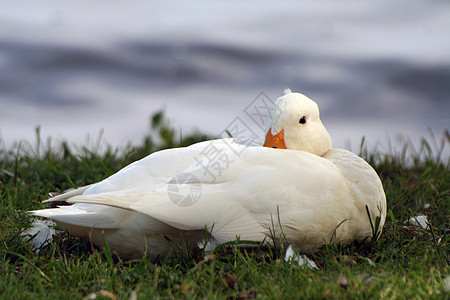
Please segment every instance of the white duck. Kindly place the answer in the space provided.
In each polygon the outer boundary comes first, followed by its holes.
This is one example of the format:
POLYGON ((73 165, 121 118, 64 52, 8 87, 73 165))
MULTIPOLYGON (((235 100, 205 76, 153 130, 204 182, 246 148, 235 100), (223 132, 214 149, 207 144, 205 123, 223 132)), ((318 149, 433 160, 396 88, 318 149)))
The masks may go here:
POLYGON ((381 232, 386 216, 386 199, 380 179, 368 163, 349 151, 331 148, 331 137, 321 122, 317 104, 302 94, 290 92, 278 99, 271 115, 271 127, 267 133, 264 147, 247 147, 230 139, 222 139, 198 143, 188 147, 159 151, 131 164, 103 181, 71 191, 48 200, 55 201, 64 200, 75 205, 32 211, 34 215, 50 218, 72 235, 91 240, 96 245, 102 248, 104 237, 111 248, 124 258, 139 258, 146 254, 154 258, 171 253, 174 244, 184 245, 204 242, 207 229, 209 238, 216 244, 236 240, 265 241, 270 243, 284 241, 303 252, 309 252, 327 242, 346 243, 370 239, 373 235, 376 217, 380 217, 377 235, 381 232), (214 153, 216 160, 212 161, 214 153))

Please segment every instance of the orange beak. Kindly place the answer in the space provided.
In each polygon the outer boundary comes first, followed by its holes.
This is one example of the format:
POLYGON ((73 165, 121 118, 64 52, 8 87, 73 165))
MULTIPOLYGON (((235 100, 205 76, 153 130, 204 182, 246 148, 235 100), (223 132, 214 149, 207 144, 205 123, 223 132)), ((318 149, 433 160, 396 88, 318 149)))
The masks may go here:
POLYGON ((269 129, 266 135, 265 141, 264 144, 265 147, 275 148, 282 149, 286 149, 286 147, 284 141, 284 129, 279 132, 278 134, 274 135, 271 134, 271 129, 269 129))

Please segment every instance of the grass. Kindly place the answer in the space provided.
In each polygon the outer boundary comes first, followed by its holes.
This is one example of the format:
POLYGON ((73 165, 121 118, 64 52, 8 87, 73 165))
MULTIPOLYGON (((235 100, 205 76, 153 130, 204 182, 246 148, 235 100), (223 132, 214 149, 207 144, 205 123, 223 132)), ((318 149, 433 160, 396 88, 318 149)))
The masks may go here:
MULTIPOLYGON (((367 150, 363 141, 360 152, 374 167, 382 179, 388 201, 388 217, 382 234, 378 240, 364 245, 352 244, 347 246, 325 245, 310 257, 318 264, 319 269, 305 269, 284 261, 281 249, 240 249, 235 245, 224 246, 205 258, 203 253, 181 254, 174 259, 153 263, 144 258, 137 261, 123 261, 113 256, 108 249, 98 250, 88 243, 61 233, 47 246, 37 251, 19 236, 32 222, 26 211, 42 207, 41 201, 52 191, 59 191, 101 180, 133 161, 159 149, 189 144, 209 138, 199 133, 188 135, 176 142, 176 132, 169 125, 161 113, 152 117, 152 132, 139 147, 129 145, 120 150, 109 148, 102 152, 84 147, 77 150, 78 154, 64 142, 54 148, 49 141, 43 142, 38 138, 37 146, 23 145, 12 150, 0 149, 0 299, 43 298, 102 299, 191 298, 334 298, 357 299, 365 298, 402 299, 445 298, 450 296, 444 287, 449 275, 449 208, 450 185, 448 175, 449 162, 442 160, 438 151, 433 152, 426 139, 413 155, 406 155, 406 146, 402 151, 383 154, 375 150, 367 150), (431 225, 428 230, 403 222, 419 214, 426 214, 431 225)), ((449 147, 450 141, 447 133, 442 138, 442 147, 449 147)))

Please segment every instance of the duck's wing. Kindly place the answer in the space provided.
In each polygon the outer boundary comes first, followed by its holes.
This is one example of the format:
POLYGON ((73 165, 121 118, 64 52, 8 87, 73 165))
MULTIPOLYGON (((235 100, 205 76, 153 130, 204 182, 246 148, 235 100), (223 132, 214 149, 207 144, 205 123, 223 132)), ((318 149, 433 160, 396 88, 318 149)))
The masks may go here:
POLYGON ((212 155, 233 149, 240 152, 245 146, 241 145, 232 139, 219 139, 215 140, 197 143, 188 147, 167 149, 153 153, 142 159, 130 164, 111 176, 97 183, 92 184, 69 191, 46 200, 43 202, 64 201, 71 197, 83 194, 96 194, 130 189, 142 186, 157 186, 163 184, 170 178, 189 166, 197 162, 206 156, 212 155))
POLYGON ((171 179, 175 180, 176 176, 180 171, 190 166, 199 166, 198 162, 227 152, 238 153, 247 147, 238 143, 231 139, 216 140, 198 143, 188 147, 171 149, 159 151, 129 165, 113 175, 100 182, 73 190, 49 199, 43 202, 63 201, 71 198, 81 196, 85 199, 95 199, 99 200, 109 199, 107 205, 80 204, 56 208, 31 211, 30 214, 51 219, 61 224, 80 226, 89 228, 116 229, 122 226, 122 221, 130 217, 130 211, 124 211, 120 204, 121 196, 132 202, 149 197, 156 200, 149 200, 148 204, 156 204, 159 199, 173 205, 174 198, 164 199, 167 194, 167 186, 177 187, 175 181, 170 183, 171 179), (161 197, 156 191, 163 186, 163 192, 161 197))
MULTIPOLYGON (((232 149, 224 153, 230 156, 221 160, 229 165, 222 165, 221 173, 211 173, 219 170, 219 166, 209 165, 206 157, 186 168, 159 186, 141 186, 133 189, 95 194, 84 194, 68 199, 69 203, 84 203, 105 205, 142 213, 180 230, 197 230, 208 229, 218 242, 234 240, 238 235, 241 240, 262 240, 270 235, 271 231, 280 229, 278 223, 286 224, 286 229, 295 232, 321 230, 314 227, 324 220, 320 218, 327 218, 326 210, 337 213, 348 208, 338 201, 349 196, 344 184, 333 165, 320 157, 304 152, 288 150, 279 150, 260 147, 258 148, 248 148, 233 160, 233 155, 237 155, 232 149), (335 194, 334 187, 337 183, 343 186, 342 192, 335 194)), ((330 221, 325 221, 323 226, 329 225, 330 221)))

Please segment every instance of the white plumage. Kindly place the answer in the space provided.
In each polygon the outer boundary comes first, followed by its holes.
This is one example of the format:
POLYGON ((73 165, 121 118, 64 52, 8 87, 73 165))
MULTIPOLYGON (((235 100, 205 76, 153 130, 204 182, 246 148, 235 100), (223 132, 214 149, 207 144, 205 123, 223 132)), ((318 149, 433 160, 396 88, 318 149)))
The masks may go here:
POLYGON ((32 211, 34 215, 50 218, 72 235, 91 240, 96 246, 103 247, 103 235, 111 248, 124 258, 139 258, 146 253, 153 258, 171 253, 174 244, 185 245, 205 242, 205 228, 213 243, 231 242, 236 239, 279 243, 282 237, 296 249, 308 252, 327 242, 347 243, 356 240, 362 241, 372 237, 373 231, 368 215, 367 208, 374 226, 376 216, 380 217, 379 232, 383 226, 386 214, 386 201, 381 182, 375 171, 362 159, 349 151, 331 148, 331 138, 320 120, 318 107, 313 101, 299 93, 289 93, 278 99, 272 114, 271 128, 266 137, 265 147, 248 147, 228 138, 198 143, 189 147, 159 151, 131 164, 103 181, 55 197, 47 201, 64 200, 75 205, 32 211), (222 166, 211 164, 210 157, 211 149, 220 155, 222 166))

